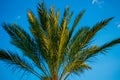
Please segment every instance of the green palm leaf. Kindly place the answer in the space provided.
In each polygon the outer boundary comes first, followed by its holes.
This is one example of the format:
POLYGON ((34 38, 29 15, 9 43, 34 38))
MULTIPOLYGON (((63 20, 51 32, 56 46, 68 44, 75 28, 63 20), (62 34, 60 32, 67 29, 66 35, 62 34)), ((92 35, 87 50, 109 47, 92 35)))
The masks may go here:
POLYGON ((19 70, 17 69, 22 69, 31 73, 32 73, 38 77, 41 78, 41 74, 40 76, 36 71, 35 72, 31 64, 27 62, 26 61, 24 58, 22 58, 18 55, 12 52, 8 51, 7 52, 3 50, 0 50, 0 60, 4 61, 5 62, 11 66, 15 69, 19 70), (12 66, 15 65, 15 67, 12 66))

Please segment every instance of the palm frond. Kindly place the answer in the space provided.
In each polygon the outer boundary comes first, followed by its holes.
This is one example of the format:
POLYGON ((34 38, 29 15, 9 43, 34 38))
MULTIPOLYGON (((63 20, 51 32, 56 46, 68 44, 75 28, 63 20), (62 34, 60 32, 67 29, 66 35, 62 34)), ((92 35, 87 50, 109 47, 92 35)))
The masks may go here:
POLYGON ((13 65, 17 66, 13 68, 20 69, 22 69, 31 73, 32 73, 38 77, 41 78, 41 74, 40 76, 36 71, 35 72, 31 64, 27 62, 24 58, 22 58, 18 55, 14 53, 9 51, 7 52, 3 50, 0 50, 0 60, 4 61, 5 62, 11 66, 15 66, 13 65))
POLYGON ((48 17, 49 18, 47 10, 45 6, 44 7, 44 3, 40 3, 42 4, 38 4, 38 8, 37 8, 39 16, 40 24, 43 30, 46 31, 48 31, 46 30, 50 27, 47 25, 49 25, 48 21, 49 21, 48 17))
POLYGON ((84 46, 82 42, 81 41, 81 40, 86 34, 90 29, 89 27, 81 27, 83 28, 79 29, 78 33, 77 31, 76 33, 73 38, 72 38, 70 43, 69 44, 68 57, 76 55, 74 54, 78 52, 84 47, 84 46))
POLYGON ((86 56, 85 60, 87 60, 92 57, 93 57, 100 53, 104 53, 106 50, 107 49, 114 46, 115 45, 120 43, 120 38, 113 40, 112 41, 101 46, 96 48, 97 49, 92 50, 88 50, 87 54, 88 53, 86 56))
POLYGON ((71 39, 71 37, 73 33, 73 32, 77 26, 77 25, 80 21, 85 12, 85 10, 84 10, 80 12, 74 21, 73 26, 72 24, 72 29, 70 31, 69 36, 71 39))
POLYGON ((9 25, 5 24, 4 26, 3 24, 3 27, 7 32, 10 36, 12 38, 11 43, 22 50, 24 55, 25 55, 34 61, 36 60, 34 59, 38 59, 37 56, 38 56, 37 47, 36 43, 34 41, 29 35, 29 34, 25 32, 22 28, 15 24, 13 25, 9 25))
POLYGON ((66 80, 66 78, 67 78, 73 73, 78 74, 76 75, 81 75, 79 74, 85 71, 83 70, 90 69, 92 68, 86 64, 85 63, 78 60, 73 62, 71 64, 71 61, 69 65, 68 63, 68 65, 63 68, 65 68, 62 73, 60 77, 60 80, 63 78, 66 80))
POLYGON ((81 40, 81 41, 83 44, 83 46, 85 46, 92 40, 90 39, 94 39, 93 38, 96 34, 96 33, 106 26, 108 23, 109 22, 114 18, 112 16, 111 18, 105 19, 105 20, 100 22, 100 23, 95 24, 90 30, 81 40))
MULTIPOLYGON (((39 48, 35 41, 33 41, 35 40, 31 38, 28 33, 27 33, 21 28, 17 25, 13 24, 15 25, 5 25, 7 24, 3 25, 3 28, 7 31, 11 38, 12 38, 11 43, 22 50, 23 54, 24 55, 28 57, 35 62, 36 66, 37 64, 39 68, 43 71, 44 71, 41 65, 41 62, 43 65, 43 62, 41 58, 40 60, 40 55, 39 48)), ((44 73, 46 74, 45 71, 44 73)))
POLYGON ((48 50, 49 46, 49 42, 47 38, 45 33, 44 32, 43 28, 39 22, 35 17, 32 12, 28 12, 28 19, 31 25, 30 30, 36 43, 37 43, 37 47, 38 57, 37 56, 38 60, 35 61, 38 61, 37 64, 40 69, 42 69, 42 70, 46 76, 49 75, 49 72, 45 65, 45 61, 41 59, 43 59, 43 58, 48 62, 46 58, 48 58, 49 54, 48 50))

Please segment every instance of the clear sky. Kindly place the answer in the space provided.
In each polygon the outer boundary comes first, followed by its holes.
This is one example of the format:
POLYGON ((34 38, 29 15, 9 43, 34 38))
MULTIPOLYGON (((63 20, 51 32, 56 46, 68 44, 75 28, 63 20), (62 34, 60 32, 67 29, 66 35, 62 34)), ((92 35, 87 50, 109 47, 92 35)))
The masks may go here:
MULTIPOLYGON (((61 10, 61 14, 66 6, 70 6, 70 10, 73 11, 74 11, 74 18, 81 10, 85 9, 86 11, 85 15, 84 15, 82 20, 78 26, 78 29, 80 26, 84 26, 86 25, 92 27, 95 23, 105 19, 113 16, 115 17, 104 29, 100 31, 94 39, 94 44, 102 45, 104 43, 112 40, 116 38, 120 37, 120 0, 44 0, 45 4, 49 9, 52 4, 55 6, 56 10, 59 9, 61 10)), ((4 49, 9 50, 20 51, 13 46, 9 43, 10 39, 8 35, 6 33, 1 27, 1 25, 3 22, 12 23, 16 23, 23 27, 24 29, 28 30, 29 25, 27 19, 27 12, 30 8, 37 16, 36 10, 37 2, 41 2, 43 0, 0 0, 0 49, 4 49)), ((79 76, 80 77, 75 76, 71 76, 70 80, 120 80, 120 45, 118 45, 108 50, 107 55, 100 55, 93 59, 94 62, 90 63, 88 63, 92 66, 92 70, 87 71, 79 76)), ((14 73, 9 69, 7 69, 6 65, 4 63, 0 62, 0 80, 39 80, 38 78, 33 76, 33 75, 26 76, 22 78, 20 78, 21 72, 18 72, 14 73)))

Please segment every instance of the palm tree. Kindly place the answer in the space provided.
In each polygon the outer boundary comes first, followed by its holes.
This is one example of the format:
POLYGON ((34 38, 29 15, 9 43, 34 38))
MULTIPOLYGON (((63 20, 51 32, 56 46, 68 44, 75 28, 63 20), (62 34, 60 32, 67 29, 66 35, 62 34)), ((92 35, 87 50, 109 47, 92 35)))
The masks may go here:
POLYGON ((63 17, 60 22, 60 11, 55 11, 53 5, 48 11, 46 8, 43 3, 39 4, 37 10, 38 10, 39 18, 36 18, 30 9, 28 12, 28 20, 30 24, 29 31, 30 29, 31 34, 29 34, 22 28, 18 25, 14 24, 3 24, 3 29, 10 35, 11 39, 11 43, 22 51, 22 54, 18 54, 13 51, 0 50, 0 60, 5 62, 16 70, 21 69, 25 71, 33 74, 39 78, 41 80, 66 80, 71 74, 75 74, 78 75, 86 70, 91 69, 91 67, 85 63, 91 58, 101 53, 105 53, 106 49, 110 48, 116 44, 120 43, 120 38, 116 39, 101 46, 94 45, 90 45, 91 40, 92 40, 98 31, 105 27, 108 23, 110 21, 114 18, 112 17, 104 20, 96 24, 91 28, 86 26, 84 27, 80 27, 76 33, 75 31, 76 27, 85 12, 84 10, 80 12, 74 21, 72 26, 69 27, 69 25, 73 12, 69 12, 69 7, 66 8, 64 12, 63 17), (39 69, 41 71, 39 71, 35 69, 39 69))

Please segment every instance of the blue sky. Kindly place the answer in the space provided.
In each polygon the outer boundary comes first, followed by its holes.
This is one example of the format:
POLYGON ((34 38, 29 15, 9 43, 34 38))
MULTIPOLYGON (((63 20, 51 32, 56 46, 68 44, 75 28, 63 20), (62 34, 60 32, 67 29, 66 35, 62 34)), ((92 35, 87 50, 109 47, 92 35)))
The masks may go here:
MULTIPOLYGON (((115 17, 104 29, 100 31, 94 39, 94 44, 102 45, 104 43, 112 40, 116 38, 120 37, 120 9, 119 11, 120 5, 119 6, 120 1, 118 0, 44 0, 47 7, 48 7, 49 9, 52 4, 55 6, 56 10, 59 9, 61 10, 61 14, 66 6, 70 6, 70 10, 73 11, 74 11, 74 15, 73 19, 81 10, 85 9, 86 11, 85 15, 84 15, 82 20, 78 26, 78 27, 87 25, 88 26, 92 26, 96 23, 109 17, 115 16, 113 17, 115 17)), ((8 35, 6 33, 1 27, 1 26, 3 22, 12 23, 16 23, 23 27, 26 30, 28 30, 29 25, 27 19, 27 12, 30 8, 37 16, 36 10, 37 2, 41 2, 43 0, 0 0, 0 49, 11 50, 20 51, 13 46, 9 43, 10 39, 8 35)), ((108 55, 100 55, 92 60, 96 62, 88 63, 92 66, 92 70, 86 72, 80 76, 71 76, 74 77, 69 79, 72 80, 120 80, 120 45, 117 45, 109 50, 107 54, 108 55)), ((5 64, 1 62, 0 63, 0 80, 40 80, 32 75, 26 76, 22 78, 20 78, 21 72, 19 75, 16 71, 16 73, 13 73, 11 70, 7 69, 5 64)))

